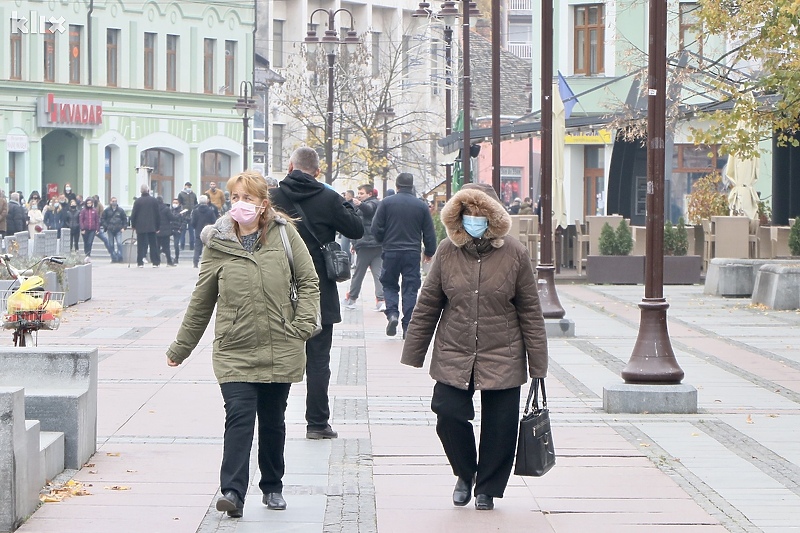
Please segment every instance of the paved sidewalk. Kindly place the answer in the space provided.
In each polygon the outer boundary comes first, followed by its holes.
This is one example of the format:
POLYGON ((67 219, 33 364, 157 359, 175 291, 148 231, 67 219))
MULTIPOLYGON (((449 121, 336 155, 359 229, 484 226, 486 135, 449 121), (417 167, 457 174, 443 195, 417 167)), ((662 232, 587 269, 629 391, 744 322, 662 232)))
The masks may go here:
MULTIPOLYGON (((569 318, 576 322, 577 338, 550 339, 551 369, 547 384, 558 464, 541 479, 512 477, 507 493, 492 513, 451 506, 453 478, 436 435, 429 404, 433 383, 425 371, 399 365, 401 338, 386 338, 384 315, 373 311, 371 277, 367 276, 357 310, 343 310, 344 323, 335 327, 331 387, 333 423, 341 438, 331 441, 305 441, 304 384, 293 385, 288 410, 286 512, 269 511, 261 505, 257 485, 252 484, 243 519, 229 519, 214 510, 222 445, 223 403, 211 369, 211 326, 193 356, 177 370, 166 367, 164 352, 177 330, 197 274, 188 260, 176 268, 131 268, 94 262, 94 299, 69 310, 60 330, 40 334, 41 345, 93 345, 100 349, 98 453, 81 471, 68 472, 92 494, 43 505, 20 529, 21 533, 161 532, 488 532, 783 532, 800 530, 800 313, 757 310, 744 301, 702 296, 702 287, 667 287, 671 340, 688 382, 699 390, 699 415, 607 415, 602 410, 602 386, 620 381, 619 372, 628 360, 637 335, 642 287, 559 285, 558 291, 569 318)), ((10 345, 10 333, 1 340, 10 345)))

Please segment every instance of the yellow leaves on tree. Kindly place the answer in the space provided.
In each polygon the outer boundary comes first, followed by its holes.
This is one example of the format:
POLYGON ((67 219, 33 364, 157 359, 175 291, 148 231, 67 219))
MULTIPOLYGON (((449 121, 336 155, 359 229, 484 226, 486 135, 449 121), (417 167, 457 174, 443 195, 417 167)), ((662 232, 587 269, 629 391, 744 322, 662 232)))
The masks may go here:
POLYGON ((726 192, 723 191, 721 174, 717 173, 712 173, 697 180, 692 187, 692 191, 687 198, 687 215, 690 223, 695 224, 699 224, 701 220, 708 219, 712 216, 723 216, 729 214, 729 210, 726 192))

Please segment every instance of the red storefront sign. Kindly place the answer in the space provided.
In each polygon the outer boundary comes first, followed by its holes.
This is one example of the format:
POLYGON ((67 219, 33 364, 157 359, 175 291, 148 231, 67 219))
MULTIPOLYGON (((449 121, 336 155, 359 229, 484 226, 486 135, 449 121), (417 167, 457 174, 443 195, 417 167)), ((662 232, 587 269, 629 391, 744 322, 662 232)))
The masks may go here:
POLYGON ((39 127, 59 127, 89 129, 97 128, 102 125, 103 115, 102 102, 86 100, 57 98, 53 93, 49 93, 44 97, 40 97, 38 103, 37 123, 39 127))

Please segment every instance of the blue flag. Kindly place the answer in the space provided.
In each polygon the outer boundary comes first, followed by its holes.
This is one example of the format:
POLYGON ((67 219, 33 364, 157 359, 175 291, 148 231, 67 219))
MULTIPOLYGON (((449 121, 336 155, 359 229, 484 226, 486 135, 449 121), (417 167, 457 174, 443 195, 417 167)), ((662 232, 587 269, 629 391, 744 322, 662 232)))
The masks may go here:
POLYGON ((565 118, 569 118, 572 110, 578 101, 573 92, 560 72, 558 70, 558 87, 565 110, 565 118))

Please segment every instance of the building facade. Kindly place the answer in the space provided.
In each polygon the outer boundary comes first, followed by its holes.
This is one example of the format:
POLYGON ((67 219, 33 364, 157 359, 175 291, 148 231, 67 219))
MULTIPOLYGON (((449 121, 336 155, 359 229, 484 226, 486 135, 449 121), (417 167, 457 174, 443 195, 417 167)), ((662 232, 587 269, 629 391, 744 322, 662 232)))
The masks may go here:
POLYGON ((243 121, 234 109, 242 80, 252 80, 255 10, 252 2, 225 0, 208 3, 174 1, 134 3, 105 0, 63 0, 46 3, 30 1, 0 3, 0 111, 0 175, 6 178, 3 189, 52 193, 71 183, 73 191, 84 196, 98 194, 104 203, 114 195, 124 207, 132 204, 140 182, 149 178, 137 168, 148 167, 151 190, 169 200, 190 180, 196 189, 204 190, 210 181, 222 182, 243 168, 242 151, 243 121))

